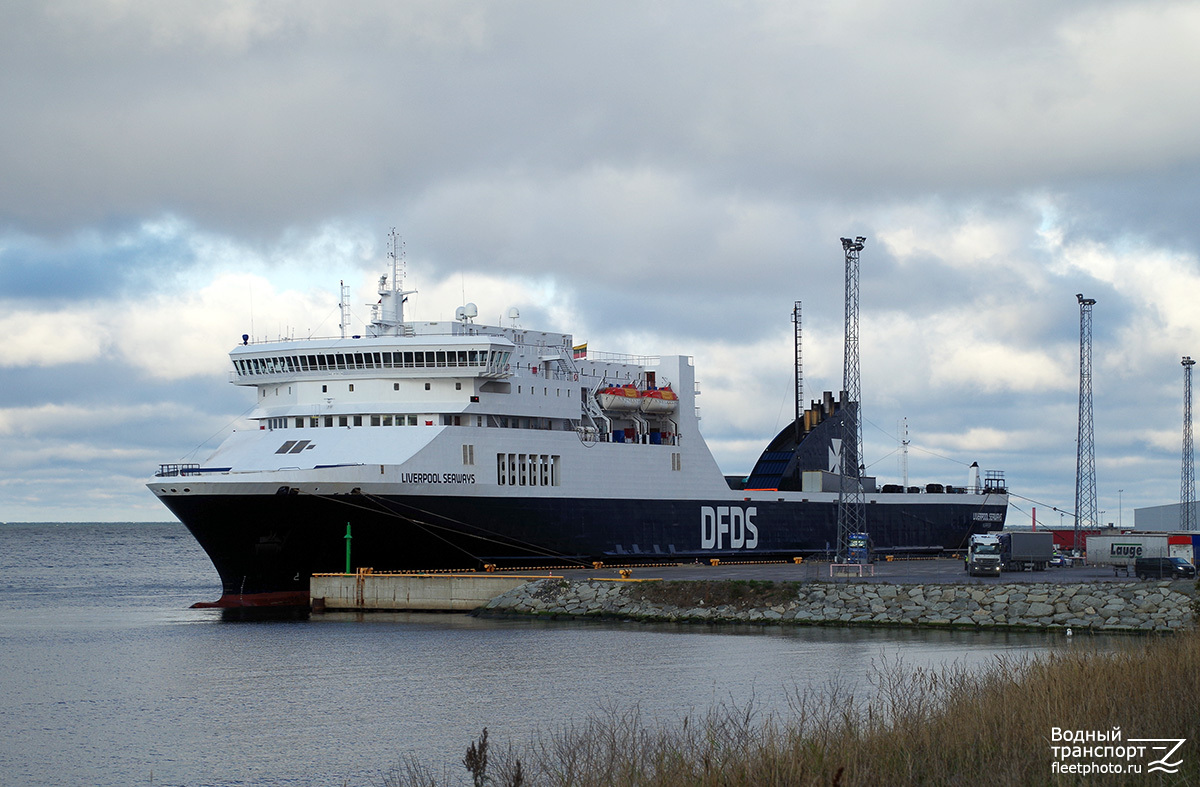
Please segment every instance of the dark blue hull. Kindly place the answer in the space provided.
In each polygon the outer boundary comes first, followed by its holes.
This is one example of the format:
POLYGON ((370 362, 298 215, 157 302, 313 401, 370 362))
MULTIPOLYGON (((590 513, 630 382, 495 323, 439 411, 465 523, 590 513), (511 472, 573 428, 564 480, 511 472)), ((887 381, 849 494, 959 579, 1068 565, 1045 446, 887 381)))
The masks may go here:
MULTIPOLYGON (((837 503, 760 501, 636 500, 335 495, 174 496, 163 499, 208 553, 222 580, 225 603, 256 603, 253 597, 306 599, 310 574, 345 572, 347 564, 347 524, 350 528, 350 565, 378 571, 476 569, 490 563, 502 566, 566 566, 605 562, 647 562, 768 559, 827 553, 837 541, 837 503)), ((923 502, 914 495, 868 505, 868 528, 877 551, 951 550, 963 548, 970 534, 1002 527, 1007 499, 983 503, 923 502)))

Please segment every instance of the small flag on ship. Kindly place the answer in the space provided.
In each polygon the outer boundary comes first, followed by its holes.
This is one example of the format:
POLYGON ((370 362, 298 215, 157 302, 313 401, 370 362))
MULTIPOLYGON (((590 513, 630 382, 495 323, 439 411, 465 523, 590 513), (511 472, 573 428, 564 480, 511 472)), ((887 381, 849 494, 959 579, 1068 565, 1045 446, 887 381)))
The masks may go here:
POLYGON ((587 343, 582 344, 573 346, 573 358, 576 359, 587 358, 587 343))

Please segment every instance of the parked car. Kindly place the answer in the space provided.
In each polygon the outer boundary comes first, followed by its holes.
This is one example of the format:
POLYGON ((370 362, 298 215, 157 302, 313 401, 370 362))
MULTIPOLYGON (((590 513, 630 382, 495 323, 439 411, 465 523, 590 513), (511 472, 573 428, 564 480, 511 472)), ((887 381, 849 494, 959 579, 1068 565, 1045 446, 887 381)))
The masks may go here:
POLYGON ((1156 557, 1152 558, 1137 558, 1134 565, 1134 572, 1139 579, 1162 579, 1193 578, 1197 575, 1195 568, 1187 561, 1178 557, 1156 557))

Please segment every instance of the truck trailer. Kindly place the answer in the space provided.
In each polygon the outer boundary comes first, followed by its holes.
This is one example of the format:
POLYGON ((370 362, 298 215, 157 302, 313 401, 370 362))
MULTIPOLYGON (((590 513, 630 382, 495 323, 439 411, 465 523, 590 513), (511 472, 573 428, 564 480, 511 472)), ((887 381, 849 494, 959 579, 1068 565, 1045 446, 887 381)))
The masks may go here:
POLYGON ((1143 534, 1125 533, 1116 535, 1091 536, 1087 542, 1087 562, 1093 565, 1118 567, 1126 569, 1133 566, 1134 561, 1139 558, 1168 557, 1169 537, 1164 533, 1147 533, 1143 534))
POLYGON ((1003 571, 1024 571, 1028 569, 1035 571, 1045 570, 1054 556, 1054 535, 1049 532, 1030 532, 1002 532, 999 536, 1001 555, 1001 566, 1003 571))

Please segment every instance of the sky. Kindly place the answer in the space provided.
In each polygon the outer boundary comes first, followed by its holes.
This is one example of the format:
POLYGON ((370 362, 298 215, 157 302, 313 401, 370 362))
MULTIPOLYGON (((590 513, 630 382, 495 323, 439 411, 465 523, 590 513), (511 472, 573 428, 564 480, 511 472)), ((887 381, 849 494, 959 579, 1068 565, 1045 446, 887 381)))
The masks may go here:
POLYGON ((881 483, 901 480, 901 420, 907 420, 909 483, 966 483, 969 464, 1004 472, 1013 495, 1009 522, 1070 523, 1075 491, 1080 325, 1077 292, 1094 299, 1092 371, 1097 487, 1101 520, 1132 524, 1134 508, 1179 502, 1186 355, 1200 356, 1200 80, 1200 5, 1194 2, 854 1, 711 2, 364 0, 358 2, 47 0, 0 6, 0 521, 169 521, 170 515, 144 486, 160 462, 201 461, 252 409, 253 391, 230 384, 228 352, 245 332, 258 339, 337 335, 340 281, 350 285, 355 323, 368 320, 392 227, 403 237, 412 319, 447 319, 467 300, 492 324, 515 305, 526 328, 568 332, 598 351, 695 356, 705 439, 727 473, 745 472, 792 412, 793 302, 802 301, 805 398, 842 387, 844 237, 861 235, 860 326, 865 459, 881 483))

